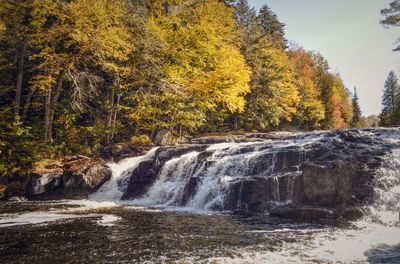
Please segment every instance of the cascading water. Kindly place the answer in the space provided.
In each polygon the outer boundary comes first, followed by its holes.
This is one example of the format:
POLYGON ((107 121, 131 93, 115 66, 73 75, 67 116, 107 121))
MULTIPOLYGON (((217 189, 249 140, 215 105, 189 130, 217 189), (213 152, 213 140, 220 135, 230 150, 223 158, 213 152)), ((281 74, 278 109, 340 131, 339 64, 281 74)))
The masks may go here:
POLYGON ((146 155, 137 157, 129 158, 123 160, 117 163, 109 163, 108 165, 112 171, 112 175, 111 179, 107 182, 95 193, 90 196, 90 200, 101 201, 118 201, 120 200, 130 175, 135 168, 143 161, 152 158, 155 154, 157 148, 152 148, 146 155))
MULTIPOLYGON (((223 210, 229 195, 229 191, 235 183, 254 177, 268 179, 272 192, 269 197, 275 205, 288 203, 293 198, 296 178, 302 175, 300 164, 307 162, 309 153, 307 146, 324 138, 328 135, 323 132, 300 134, 285 139, 260 141, 241 143, 223 143, 210 145, 205 151, 193 151, 168 160, 162 167, 155 181, 144 195, 127 203, 151 207, 168 207, 176 210, 180 208, 189 211, 202 211, 223 210), (281 153, 298 153, 289 160, 281 153)), ((399 221, 400 201, 400 148, 394 148, 384 158, 376 172, 373 181, 374 189, 369 204, 365 205, 366 216, 352 224, 352 228, 326 229, 322 232, 316 231, 312 237, 305 238, 301 230, 296 231, 296 225, 288 229, 286 225, 282 228, 300 237, 299 243, 284 243, 278 250, 252 253, 247 251, 241 252, 239 261, 258 262, 298 263, 311 262, 318 259, 322 263, 339 262, 343 263, 366 262, 379 263, 383 260, 390 263, 398 261, 400 254, 400 225, 399 221)), ((113 178, 90 198, 97 200, 118 200, 122 194, 129 176, 141 161, 153 158, 156 152, 155 148, 144 156, 125 160, 119 163, 110 165, 113 171, 113 178)), ((387 132, 377 138, 388 144, 400 146, 400 140, 397 135, 387 132)), ((229 258, 211 258, 210 261, 229 263, 233 260, 229 258)), ((334 137, 329 140, 341 140, 334 137)), ((242 192, 243 185, 237 191, 242 192)))
MULTIPOLYGON (((272 191, 270 200, 276 204, 289 202, 293 199, 296 177, 301 176, 300 163, 307 161, 307 151, 305 147, 317 141, 326 136, 325 132, 302 133, 285 139, 240 143, 223 143, 210 145, 206 150, 201 152, 195 151, 179 156, 165 162, 155 181, 144 196, 131 201, 132 203, 146 206, 181 207, 190 210, 220 210, 224 209, 230 188, 234 183, 252 177, 262 177, 270 180, 272 191), (278 158, 282 151, 292 150, 296 153, 295 162, 286 160, 286 156, 278 158)), ((399 184, 400 178, 396 168, 400 168, 398 157, 398 150, 394 150, 391 156, 386 158, 384 162, 377 172, 375 179, 376 189, 374 200, 375 207, 371 207, 368 211, 390 215, 395 219, 400 206, 395 202, 399 200, 399 184)), ((121 197, 130 175, 140 162, 154 157, 156 149, 152 149, 149 153, 142 157, 131 158, 116 164, 110 164, 113 174, 112 179, 107 183, 96 193, 90 197, 95 200, 117 200, 121 197)), ((398 143, 398 138, 392 137, 390 133, 386 133, 383 139, 391 143, 398 143)))
POLYGON ((380 129, 343 132, 339 131, 280 135, 272 139, 265 138, 243 143, 224 143, 185 148, 179 146, 154 149, 144 156, 131 158, 109 165, 113 172, 112 178, 87 200, 13 203, 8 206, 0 204, 6 210, 0 214, 0 260, 5 263, 38 262, 58 262, 62 259, 78 262, 179 263, 400 263, 400 130, 380 129), (301 223, 283 218, 274 218, 265 213, 271 213, 275 206, 290 208, 299 200, 299 188, 305 189, 316 181, 335 186, 341 182, 328 182, 338 174, 344 178, 350 170, 368 179, 368 199, 362 200, 365 216, 353 222, 342 222, 339 226, 328 224, 321 220, 301 223), (196 213, 207 211, 238 209, 239 213, 259 204, 255 196, 271 203, 270 207, 260 207, 259 214, 253 217, 231 214, 196 213), (121 200, 131 185, 142 187, 148 175, 151 179, 145 189, 131 200, 121 200), (304 178, 307 173, 317 176, 308 181, 304 178), (147 168, 155 170, 153 174, 147 174, 147 168), (338 163, 339 168, 333 166, 332 160, 338 163), (74 240, 66 244, 66 238, 74 240), (59 250, 54 255, 54 246, 59 250))

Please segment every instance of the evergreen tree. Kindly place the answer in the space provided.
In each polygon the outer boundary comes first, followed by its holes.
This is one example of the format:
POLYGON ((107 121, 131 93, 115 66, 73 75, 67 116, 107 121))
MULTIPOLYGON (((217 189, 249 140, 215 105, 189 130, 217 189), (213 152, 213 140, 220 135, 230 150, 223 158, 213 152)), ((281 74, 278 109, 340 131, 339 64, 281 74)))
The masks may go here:
POLYGON ((246 97, 246 108, 241 118, 243 122, 243 127, 248 130, 264 130, 279 126, 282 121, 286 121, 290 122, 296 112, 296 107, 299 100, 298 93, 295 84, 294 73, 287 55, 281 44, 276 42, 274 35, 274 29, 269 26, 274 26, 277 21, 276 17, 265 7, 263 12, 256 16, 253 9, 248 6, 247 1, 244 0, 237 3, 236 8, 237 23, 245 33, 242 40, 243 46, 241 49, 252 72, 252 77, 250 83, 251 92, 246 97))
POLYGON ((263 5, 260 10, 259 12, 258 19, 259 25, 261 26, 263 33, 269 36, 275 45, 279 48, 283 48, 283 49, 287 48, 287 41, 285 37, 285 33, 284 30, 285 24, 279 21, 276 14, 271 10, 269 6, 265 5, 263 5))
POLYGON ((400 108, 400 88, 397 77, 393 71, 391 71, 388 76, 384 86, 382 101, 382 111, 380 116, 381 120, 381 126, 389 126, 398 125, 400 122, 400 118, 398 109, 400 108))
POLYGON ((352 100, 352 111, 353 115, 352 116, 351 127, 359 127, 362 115, 362 113, 359 104, 359 100, 356 87, 354 87, 354 92, 352 100))
MULTIPOLYGON (((385 15, 385 19, 381 20, 381 23, 388 26, 400 26, 400 0, 396 0, 390 3, 390 7, 382 10, 381 13, 384 17, 385 15)), ((400 49, 400 45, 395 48, 395 51, 399 51, 400 49)), ((398 44, 400 41, 400 39, 398 39, 397 42, 398 44)))

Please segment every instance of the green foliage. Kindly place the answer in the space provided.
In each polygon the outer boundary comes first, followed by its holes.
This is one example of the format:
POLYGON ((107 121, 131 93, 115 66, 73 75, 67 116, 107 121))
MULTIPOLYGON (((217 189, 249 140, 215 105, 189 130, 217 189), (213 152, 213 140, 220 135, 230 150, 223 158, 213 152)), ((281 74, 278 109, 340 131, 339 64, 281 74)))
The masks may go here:
POLYGON ((0 177, 12 178, 19 175, 26 175, 35 160, 37 146, 30 132, 29 127, 22 126, 20 122, 7 119, 6 116, 11 116, 10 111, 12 113, 11 109, 2 109, 0 116, 0 155, 0 177))
MULTIPOLYGON (((381 14, 386 17, 384 18, 386 19, 381 20, 381 22, 383 25, 392 26, 400 26, 400 1, 398 0, 396 0, 390 3, 390 7, 385 9, 381 10, 381 14)), ((400 50, 400 46, 395 47, 395 51, 399 51, 400 50)), ((398 39, 397 42, 398 44, 400 41, 400 39, 398 39)))
POLYGON ((382 126, 395 126, 400 125, 400 86, 398 82, 398 78, 392 70, 388 76, 384 86, 382 101, 382 111, 380 117, 382 126))
POLYGON ((25 0, 21 1, 0 1, 0 151, 0 175, 7 176, 22 174, 29 170, 34 162, 42 158, 55 158, 66 155, 81 153, 90 155, 92 147, 120 141, 147 145, 159 130, 167 130, 172 135, 180 137, 200 132, 215 132, 232 130, 261 131, 285 127, 305 129, 347 127, 351 120, 351 107, 348 92, 339 76, 330 73, 326 60, 320 54, 310 54, 301 49, 287 50, 283 24, 267 5, 257 13, 246 1, 196 0, 137 1, 127 0, 25 0), (18 100, 18 90, 22 94, 18 100))
POLYGON ((361 121, 362 115, 362 113, 359 104, 359 99, 358 97, 356 88, 354 88, 354 92, 352 100, 352 111, 353 115, 352 116, 351 127, 362 127, 361 121))

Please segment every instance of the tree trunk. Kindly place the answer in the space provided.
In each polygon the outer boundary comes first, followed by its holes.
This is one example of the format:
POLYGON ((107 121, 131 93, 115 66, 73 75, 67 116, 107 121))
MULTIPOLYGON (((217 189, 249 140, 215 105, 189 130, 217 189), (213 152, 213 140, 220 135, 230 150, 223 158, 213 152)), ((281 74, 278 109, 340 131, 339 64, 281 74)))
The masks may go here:
POLYGON ((118 94, 117 97, 117 101, 115 105, 114 115, 113 120, 112 131, 111 140, 114 140, 115 133, 116 127, 116 123, 118 111, 118 107, 120 102, 121 96, 121 94, 118 94))
POLYGON ((50 131, 49 133, 50 127, 50 120, 51 108, 51 104, 52 98, 51 100, 52 94, 52 89, 51 85, 48 89, 48 90, 45 97, 45 109, 44 128, 44 139, 45 141, 49 141, 50 139, 50 131))
POLYGON ((62 86, 64 78, 64 76, 63 72, 61 72, 59 77, 55 89, 53 92, 51 100, 50 116, 49 129, 49 138, 52 142, 53 138, 52 129, 54 118, 55 111, 57 102, 60 94, 62 90, 62 86))
POLYGON ((22 85, 23 79, 24 67, 26 48, 26 43, 22 42, 21 46, 18 52, 17 67, 17 81, 16 85, 15 106, 15 116, 16 120, 19 117, 20 113, 21 98, 22 92, 22 85))
POLYGON ((45 107, 45 137, 44 137, 46 141, 51 141, 53 140, 52 133, 52 128, 54 119, 55 109, 57 101, 62 89, 62 86, 64 78, 64 74, 65 73, 61 72, 56 85, 54 88, 50 88, 46 96, 45 107))
POLYGON ((35 90, 34 89, 30 89, 27 97, 25 103, 22 116, 21 121, 24 122, 27 116, 29 109, 31 105, 32 98, 35 92, 35 90))
MULTIPOLYGON (((114 100, 115 94, 114 89, 112 89, 110 99, 110 110, 108 118, 108 125, 107 123, 108 129, 112 129, 112 124, 114 109, 114 100)), ((107 137, 107 143, 110 143, 111 139, 111 134, 108 134, 107 137)))

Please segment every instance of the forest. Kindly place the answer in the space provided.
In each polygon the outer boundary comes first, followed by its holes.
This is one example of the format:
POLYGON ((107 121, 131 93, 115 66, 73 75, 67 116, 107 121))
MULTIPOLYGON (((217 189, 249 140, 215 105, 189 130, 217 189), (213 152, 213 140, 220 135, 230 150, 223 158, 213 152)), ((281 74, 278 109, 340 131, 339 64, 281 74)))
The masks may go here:
POLYGON ((266 4, 258 11, 250 7, 247 1, 192 0, 5 0, 0 3, 0 176, 20 175, 28 172, 37 160, 75 154, 92 155, 98 147, 118 142, 130 142, 134 144, 150 144, 160 131, 168 131, 177 141, 203 133, 244 132, 262 132, 280 130, 340 129, 359 126, 361 115, 357 94, 349 91, 338 73, 331 70, 328 61, 318 52, 305 50, 298 44, 287 41, 283 24, 266 4))

